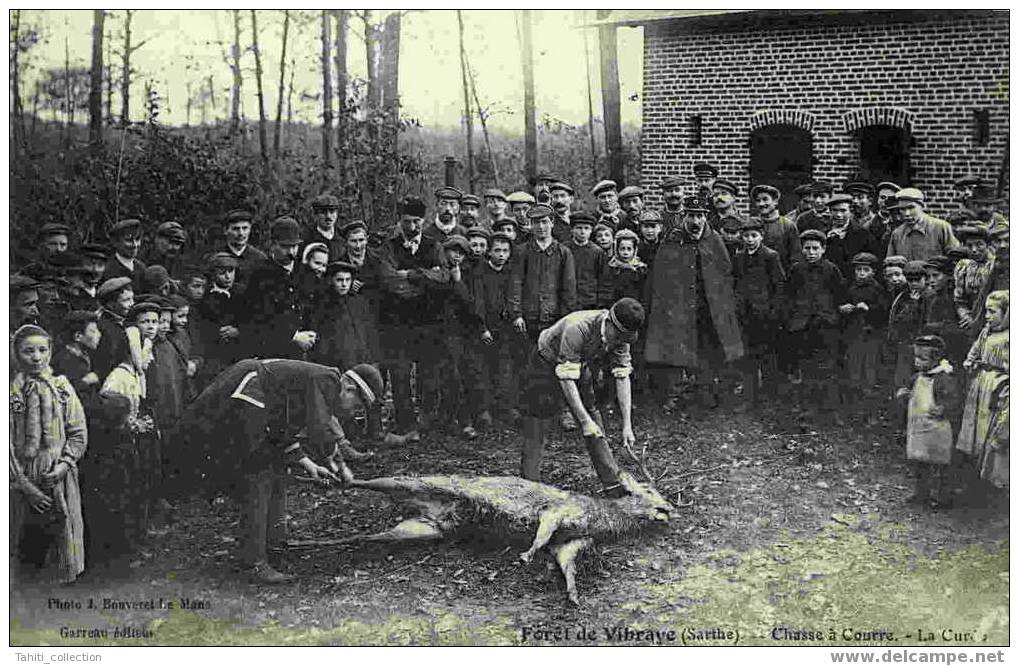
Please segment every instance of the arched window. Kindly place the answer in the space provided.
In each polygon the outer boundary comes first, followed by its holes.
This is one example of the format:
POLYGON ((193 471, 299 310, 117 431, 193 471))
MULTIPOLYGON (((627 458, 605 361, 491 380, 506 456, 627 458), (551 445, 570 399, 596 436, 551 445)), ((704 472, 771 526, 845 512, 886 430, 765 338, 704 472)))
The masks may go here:
POLYGON ((856 132, 859 145, 859 175, 862 180, 876 184, 885 181, 890 181, 904 187, 911 183, 909 154, 910 135, 907 129, 886 125, 871 125, 858 128, 856 132))
POLYGON ((813 167, 813 138, 809 131, 793 125, 778 124, 760 127, 751 131, 751 170, 750 177, 751 187, 760 184, 769 184, 779 189, 782 194, 782 210, 788 210, 794 208, 799 198, 793 193, 796 186, 812 181, 813 167))

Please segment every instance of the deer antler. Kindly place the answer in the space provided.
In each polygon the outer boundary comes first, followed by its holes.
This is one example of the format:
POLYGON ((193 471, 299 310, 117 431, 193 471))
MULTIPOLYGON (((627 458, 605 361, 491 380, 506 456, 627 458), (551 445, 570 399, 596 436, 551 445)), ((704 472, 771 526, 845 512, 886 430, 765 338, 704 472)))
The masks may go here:
POLYGON ((629 444, 624 441, 623 444, 623 448, 636 465, 649 484, 655 485, 655 477, 647 468, 645 464, 645 459, 648 446, 647 442, 643 445, 641 456, 638 458, 629 444))

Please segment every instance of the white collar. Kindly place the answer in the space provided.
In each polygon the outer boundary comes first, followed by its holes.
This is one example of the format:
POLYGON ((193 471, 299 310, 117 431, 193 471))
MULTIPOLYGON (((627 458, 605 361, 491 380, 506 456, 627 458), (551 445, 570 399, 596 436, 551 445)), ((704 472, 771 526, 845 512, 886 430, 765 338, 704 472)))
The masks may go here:
POLYGON ((209 292, 210 294, 215 293, 220 293, 224 294, 228 297, 233 296, 229 290, 213 285, 211 285, 209 292))
POLYGON ((230 253, 238 257, 242 256, 246 251, 249 245, 245 244, 240 250, 237 250, 234 245, 231 245, 228 241, 227 248, 230 253))
POLYGON ((500 272, 506 267, 506 263, 501 267, 497 267, 492 263, 490 259, 487 262, 490 267, 494 270, 498 272, 500 272))
POLYGON ((115 252, 115 256, 119 263, 128 269, 133 271, 135 259, 128 259, 124 257, 119 253, 115 252))
POLYGON ((321 236, 327 239, 331 240, 335 237, 336 231, 335 227, 329 230, 328 234, 318 227, 316 227, 316 232, 321 236))

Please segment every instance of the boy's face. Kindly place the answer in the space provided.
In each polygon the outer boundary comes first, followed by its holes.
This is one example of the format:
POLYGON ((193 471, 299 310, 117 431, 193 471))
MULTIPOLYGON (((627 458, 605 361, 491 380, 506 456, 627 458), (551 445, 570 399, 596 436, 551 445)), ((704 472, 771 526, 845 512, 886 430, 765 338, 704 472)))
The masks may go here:
POLYGON ((527 212, 531 209, 531 204, 526 202, 520 202, 511 204, 511 211, 514 218, 522 223, 527 220, 527 212))
POLYGON ((309 255, 307 264, 309 268, 316 277, 321 278, 325 273, 328 262, 328 254, 321 252, 313 252, 309 255))
POLYGON ((829 201, 831 197, 831 192, 820 191, 818 192, 814 192, 810 195, 811 205, 816 212, 822 212, 827 209, 829 201))
POLYGON ((126 316, 128 312, 134 304, 134 292, 130 289, 123 289, 118 295, 114 301, 113 306, 114 304, 113 311, 121 316, 126 316))
POLYGON ((619 241, 616 246, 616 252, 620 260, 624 262, 627 262, 633 259, 636 254, 636 246, 634 240, 624 238, 619 241))
POLYGON ((974 261, 981 262, 986 260, 988 256, 988 248, 987 243, 984 239, 978 238, 968 238, 965 243, 965 245, 969 253, 970 258, 974 261))
POLYGON ((135 320, 135 324, 139 329, 143 338, 155 339, 160 327, 160 315, 156 312, 145 312, 139 314, 135 320))
POLYGON ((656 221, 650 221, 648 222, 642 222, 639 227, 642 238, 649 243, 657 243, 661 230, 661 224, 656 221))
POLYGON ((193 276, 187 281, 185 287, 186 295, 189 300, 193 302, 201 301, 204 296, 206 286, 206 282, 205 278, 193 276))
POLYGON ((911 292, 915 294, 918 293, 923 292, 926 287, 926 274, 911 274, 906 277, 906 281, 911 292))
POLYGON ((550 238, 553 222, 550 216, 545 216, 532 221, 532 231, 536 239, 544 241, 550 238))
POLYGON ((585 245, 590 239, 593 227, 591 225, 584 223, 577 223, 572 226, 571 231, 573 239, 578 245, 585 245))
POLYGON ((351 232, 350 232, 346 240, 346 244, 351 254, 358 256, 364 253, 367 247, 367 233, 362 229, 357 229, 351 232))
POLYGON ((851 210, 851 206, 849 202, 840 202, 829 207, 833 224, 835 226, 840 228, 850 222, 852 215, 851 210))
POLYGON ((446 256, 448 261, 451 266, 460 266, 463 262, 466 256, 462 249, 455 247, 450 247, 445 250, 446 256))
POLYGON ((1005 310, 1000 302, 990 301, 985 305, 985 315, 986 323, 991 330, 1000 330, 1004 328, 1005 316, 1005 310))
POLYGON ((802 252, 806 261, 810 263, 814 263, 820 260, 823 256, 825 251, 825 247, 820 241, 814 240, 808 240, 802 243, 802 252))
POLYGON ((922 372, 929 370, 937 364, 939 354, 936 348, 914 345, 914 369, 922 372))
POLYGON ((864 264, 857 264, 853 266, 854 276, 857 282, 861 283, 870 280, 874 274, 874 270, 872 266, 864 264))
POLYGON ((948 276, 939 270, 932 268, 927 269, 928 286, 930 290, 936 292, 941 290, 947 282, 948 276))
POLYGON ((250 236, 251 228, 250 222, 246 221, 237 221, 229 224, 225 230, 225 235, 228 242, 233 245, 238 246, 243 246, 247 244, 250 236))
POLYGON ((235 281, 236 269, 231 267, 232 268, 216 268, 213 276, 213 280, 216 286, 221 289, 230 290, 233 286, 235 281))
POLYGON ((500 226, 494 230, 504 234, 509 237, 511 241, 515 241, 517 237, 516 225, 510 224, 506 224, 508 225, 500 226))
POLYGON ((761 232, 755 229, 740 231, 740 236, 745 248, 751 251, 757 250, 760 246, 763 240, 763 236, 761 232))
POLYGON ((183 330, 187 328, 189 313, 189 306, 185 306, 175 310, 173 313, 173 326, 174 330, 183 330))
POLYGON ((501 218, 505 213, 507 202, 499 197, 485 197, 485 203, 486 209, 490 217, 495 218, 501 218))
POLYGON ((613 242, 613 236, 611 230, 603 228, 594 233, 594 242, 603 249, 611 247, 613 242))
POLYGON ((754 204, 761 216, 766 216, 772 213, 777 207, 779 201, 770 194, 766 192, 758 192, 754 198, 754 204))
POLYGON ((493 242, 489 255, 492 264, 498 267, 504 266, 509 259, 511 252, 510 243, 503 240, 499 240, 493 242))
POLYGON ((75 341, 85 348, 93 351, 97 349, 101 338, 101 332, 96 322, 88 322, 82 332, 75 335, 75 341))
POLYGON ((901 267, 897 266, 890 266, 885 268, 884 273, 886 283, 890 286, 898 288, 904 286, 906 283, 906 279, 901 267))
POLYGON ((173 311, 163 311, 159 313, 158 334, 160 338, 164 338, 170 332, 172 325, 173 311))
POLYGON ((347 271, 336 271, 332 276, 331 281, 331 285, 334 291, 340 295, 347 295, 350 291, 353 280, 353 275, 347 271))
POLYGON ((476 258, 484 257, 488 249, 488 242, 484 237, 473 235, 468 240, 472 256, 476 258))

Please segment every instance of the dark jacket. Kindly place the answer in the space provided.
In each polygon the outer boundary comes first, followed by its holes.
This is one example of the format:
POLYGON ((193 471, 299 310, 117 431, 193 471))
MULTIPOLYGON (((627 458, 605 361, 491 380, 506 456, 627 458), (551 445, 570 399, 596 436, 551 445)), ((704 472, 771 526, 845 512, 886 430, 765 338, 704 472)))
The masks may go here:
POLYGON ((382 289, 379 304, 379 321, 381 325, 411 326, 437 323, 441 316, 436 307, 438 300, 434 292, 450 280, 445 257, 438 242, 422 233, 420 243, 416 253, 412 254, 409 248, 405 247, 403 237, 399 235, 386 241, 380 254, 380 281, 382 289), (396 273, 401 270, 409 271, 407 278, 400 278, 396 273))
POLYGON ((374 311, 368 297, 361 294, 349 294, 342 296, 332 291, 324 296, 311 317, 311 326, 318 334, 318 339, 310 354, 310 361, 347 370, 358 364, 375 362, 378 358, 378 334, 374 311))
POLYGON ((63 375, 70 381, 84 408, 87 416, 93 406, 100 387, 99 382, 89 385, 82 382, 81 379, 93 371, 91 358, 86 350, 73 350, 65 345, 60 348, 53 356, 51 364, 54 375, 63 375))
POLYGON ((868 311, 855 310, 845 317, 845 327, 846 337, 851 339, 863 334, 871 334, 877 331, 882 331, 887 324, 889 300, 887 292, 876 279, 870 278, 862 284, 852 280, 846 290, 846 303, 854 306, 862 302, 868 306, 868 311))
POLYGON ((235 275, 235 285, 234 290, 235 294, 242 295, 246 288, 251 276, 257 268, 269 261, 268 256, 263 252, 257 248, 249 244, 241 254, 235 254, 225 242, 220 247, 216 248, 215 252, 225 252, 230 254, 238 260, 238 264, 235 275))
POLYGON ((782 311, 781 303, 785 293, 785 283, 786 279, 779 253, 762 244, 754 254, 750 254, 744 249, 739 250, 733 260, 733 272, 737 312, 742 324, 761 319, 770 320, 777 319, 782 311))
POLYGON ((774 222, 764 222, 763 239, 763 244, 778 253, 784 271, 788 272, 793 263, 802 259, 801 247, 797 225, 785 216, 781 216, 774 222))
POLYGON ((474 304, 475 310, 484 330, 495 331, 502 327, 507 327, 511 324, 510 301, 510 293, 513 275, 511 262, 504 265, 501 270, 496 270, 487 261, 478 265, 472 274, 473 284, 474 304))
POLYGON ((321 243, 327 246, 329 257, 329 261, 337 261, 346 248, 344 238, 340 233, 338 229, 334 229, 334 234, 331 240, 322 235, 318 228, 313 224, 310 229, 305 235, 305 242, 302 246, 301 251, 301 256, 303 256, 304 249, 310 244, 315 243, 321 243))
POLYGON ((133 289, 136 294, 140 293, 142 286, 142 281, 146 265, 139 259, 133 260, 133 270, 130 270, 120 262, 114 253, 107 261, 103 279, 107 280, 118 277, 127 277, 131 279, 133 289))
POLYGON ((840 322, 837 307, 845 302, 845 286, 842 274, 833 263, 822 257, 818 262, 810 263, 804 260, 794 264, 790 270, 786 288, 787 325, 790 332, 799 332, 811 327, 834 327, 840 322))
POLYGON ((573 256, 568 248, 554 239, 544 251, 540 249, 533 238, 525 244, 516 248, 513 263, 513 277, 510 294, 510 309, 512 318, 522 317, 526 320, 548 325, 576 309, 576 271, 573 256))
POLYGON ((99 320, 99 328, 101 336, 98 348, 92 355, 92 367, 102 382, 113 368, 124 360, 128 345, 128 340, 124 328, 124 320, 106 310, 102 310, 99 320))
POLYGON ((835 264, 847 280, 852 274, 852 259, 856 254, 867 251, 871 241, 871 237, 865 229, 857 228, 850 224, 846 230, 844 236, 839 236, 829 232, 824 258, 835 264))
POLYGON ((441 250, 441 244, 446 241, 450 237, 454 235, 466 236, 466 228, 459 223, 455 223, 452 229, 447 233, 441 230, 435 223, 434 218, 424 226, 422 235, 427 237, 435 241, 439 244, 441 250))
POLYGON ((294 334, 301 330, 306 330, 305 317, 306 294, 302 290, 302 273, 297 261, 290 272, 274 261, 266 261, 251 274, 247 290, 242 297, 243 309, 239 312, 244 345, 247 355, 262 358, 283 358, 300 359, 304 354, 293 341, 294 334))
POLYGON ((642 262, 635 265, 627 265, 610 258, 607 267, 603 300, 598 307, 603 308, 609 308, 618 300, 625 297, 634 298, 643 304, 646 295, 645 288, 648 272, 648 266, 642 262))
POLYGON ((251 332, 239 323, 243 301, 235 294, 228 295, 210 289, 195 309, 194 317, 198 334, 192 341, 193 351, 204 358, 203 375, 214 376, 223 369, 244 357, 244 341, 249 338, 251 332), (240 332, 240 337, 228 340, 220 340, 219 329, 224 326, 236 326, 240 332))
POLYGON ((589 241, 585 246, 579 246, 572 239, 564 244, 570 251, 573 256, 576 275, 576 310, 598 309, 600 303, 605 300, 604 294, 607 265, 608 259, 603 250, 589 241))

